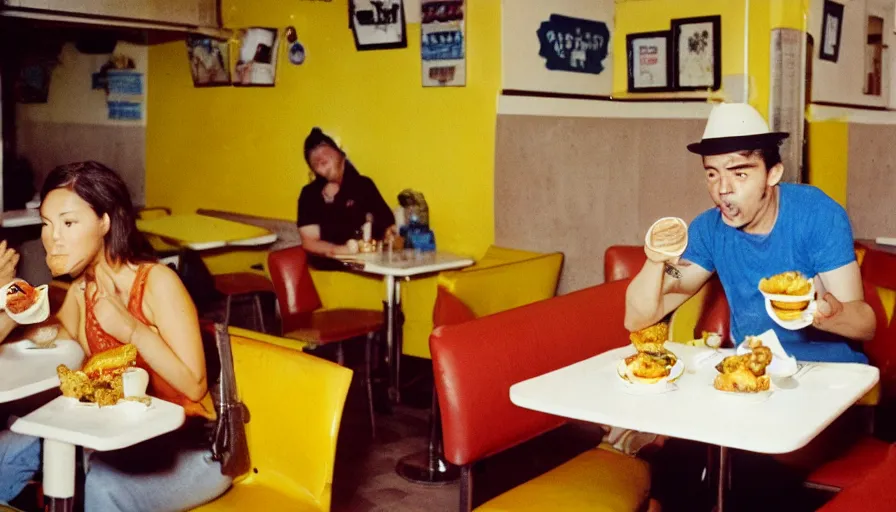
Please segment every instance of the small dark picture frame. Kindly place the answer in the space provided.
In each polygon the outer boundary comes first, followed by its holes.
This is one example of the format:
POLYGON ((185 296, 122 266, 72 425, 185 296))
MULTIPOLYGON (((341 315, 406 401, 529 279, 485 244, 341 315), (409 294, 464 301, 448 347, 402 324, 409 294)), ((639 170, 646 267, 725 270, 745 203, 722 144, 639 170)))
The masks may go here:
POLYGON ((406 18, 403 0, 349 0, 350 18, 350 25, 352 29, 356 48, 357 51, 407 48, 406 18))
POLYGON ((717 90, 721 87, 721 39, 721 16, 711 16, 677 19, 671 20, 671 38, 673 73, 673 88, 678 91, 717 90))
POLYGON ((819 59, 834 62, 838 62, 843 19, 844 5, 828 0, 824 1, 821 32, 821 43, 819 47, 819 59))
POLYGON ((672 69, 670 57, 670 31, 657 31, 655 32, 634 33, 626 35, 627 75, 628 92, 660 92, 672 90, 672 69))

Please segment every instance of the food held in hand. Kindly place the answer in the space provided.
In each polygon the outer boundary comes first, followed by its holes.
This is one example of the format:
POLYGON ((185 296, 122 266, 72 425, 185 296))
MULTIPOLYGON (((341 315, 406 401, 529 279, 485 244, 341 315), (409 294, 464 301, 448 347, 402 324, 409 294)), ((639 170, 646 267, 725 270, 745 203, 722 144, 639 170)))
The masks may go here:
POLYGON ((648 384, 654 384, 669 376, 672 368, 677 363, 677 357, 665 348, 664 344, 668 336, 668 324, 662 322, 630 334, 630 338, 638 353, 626 358, 625 362, 627 375, 636 382, 648 384))
POLYGON ((136 364, 137 350, 133 345, 123 345, 120 347, 96 354, 89 359, 81 370, 73 371, 63 365, 57 366, 57 372, 61 383, 60 388, 63 395, 84 402, 96 403, 101 406, 113 405, 124 397, 122 374, 129 368, 136 364))
MULTIPOLYGON (((762 279, 759 285, 760 290, 768 294, 783 295, 798 297, 808 295, 811 291, 811 281, 798 272, 794 271, 788 271, 771 277, 762 279)), ((805 300, 793 301, 770 300, 772 309, 776 316, 784 321, 791 321, 800 319, 803 313, 809 307, 810 299, 805 300)))
POLYGON ((10 313, 17 314, 23 313, 36 303, 39 297, 38 291, 28 283, 22 280, 17 280, 7 287, 6 298, 6 308, 10 313))
POLYGON ((54 277, 62 275, 67 272, 67 255, 47 255, 46 262, 51 272, 54 277))
POLYGON ((758 337, 748 337, 747 342, 752 352, 741 355, 729 356, 724 359, 716 366, 716 370, 720 372, 714 380, 714 386, 717 390, 729 392, 756 393, 769 390, 770 384, 770 379, 765 370, 772 360, 772 352, 768 347, 764 346, 758 337))
POLYGON ((655 223, 650 232, 650 246, 655 250, 668 253, 677 253, 684 250, 687 243, 687 228, 681 220, 676 218, 668 218, 659 220, 655 223))

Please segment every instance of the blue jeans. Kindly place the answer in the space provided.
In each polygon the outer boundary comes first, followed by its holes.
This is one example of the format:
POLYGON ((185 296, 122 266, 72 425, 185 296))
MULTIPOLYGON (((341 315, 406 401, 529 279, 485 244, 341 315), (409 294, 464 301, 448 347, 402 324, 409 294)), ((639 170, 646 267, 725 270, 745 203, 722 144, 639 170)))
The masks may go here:
POLYGON ((6 430, 0 430, 0 503, 6 503, 18 496, 40 467, 41 461, 41 444, 39 438, 19 434, 6 430))
MULTIPOLYGON (((231 486, 231 479, 221 474, 219 462, 211 460, 210 450, 195 443, 184 444, 177 431, 129 448, 108 452, 90 453, 85 482, 85 512, 125 511, 132 512, 180 511, 194 508, 223 494, 231 486)), ((4 430, 0 434, 0 502, 8 502, 17 496, 40 468, 41 460, 41 439, 4 430)))

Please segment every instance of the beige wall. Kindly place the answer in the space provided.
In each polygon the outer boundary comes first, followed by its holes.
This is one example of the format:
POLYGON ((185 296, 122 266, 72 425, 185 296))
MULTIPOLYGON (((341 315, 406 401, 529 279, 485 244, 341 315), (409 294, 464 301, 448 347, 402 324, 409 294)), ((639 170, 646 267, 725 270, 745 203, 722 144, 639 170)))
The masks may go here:
POLYGON ((495 228, 497 244, 538 251, 562 251, 566 256, 560 287, 561 294, 603 282, 603 255, 608 246, 620 244, 642 244, 646 229, 657 219, 664 216, 680 216, 688 221, 712 205, 705 188, 700 160, 686 150, 686 145, 700 138, 710 106, 706 104, 661 103, 635 104, 589 101, 501 98, 497 128, 495 186, 495 228))
MULTIPOLYGON (((139 121, 109 120, 105 91, 91 89, 91 75, 109 60, 109 55, 87 55, 79 53, 72 43, 66 43, 59 56, 59 63, 53 71, 48 100, 46 104, 16 104, 16 145, 18 153, 30 161, 35 171, 35 185, 39 189, 46 174, 55 166, 79 160, 96 160, 118 171, 126 181, 136 203, 143 204, 145 195, 145 137, 146 111, 144 102, 143 120, 139 121)), ((144 97, 147 89, 147 47, 121 42, 115 52, 124 53, 134 59, 137 71, 144 73, 144 97)))
POLYGON ((849 125, 847 208, 853 226, 855 238, 896 237, 896 208, 894 208, 894 192, 896 192, 896 154, 893 150, 893 142, 896 138, 896 124, 866 124, 854 123, 849 125))
POLYGON ((892 70, 891 62, 896 50, 896 35, 893 31, 894 27, 894 0, 851 0, 837 2, 844 5, 844 13, 839 56, 837 63, 819 59, 819 50, 821 46, 821 31, 824 0, 811 0, 808 16, 808 30, 814 40, 812 90, 811 101, 882 107, 894 104, 890 100, 890 74, 892 70), (866 30, 867 18, 870 14, 884 18, 884 44, 890 47, 884 50, 883 75, 883 90, 881 96, 864 95, 866 30))

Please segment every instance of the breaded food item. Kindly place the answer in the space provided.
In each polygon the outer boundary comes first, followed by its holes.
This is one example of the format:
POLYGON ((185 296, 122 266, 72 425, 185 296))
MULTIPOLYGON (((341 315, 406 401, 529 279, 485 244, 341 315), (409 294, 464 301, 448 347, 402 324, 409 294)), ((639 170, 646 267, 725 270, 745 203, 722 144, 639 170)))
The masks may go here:
POLYGON ((663 355, 655 355, 644 353, 638 353, 625 359, 626 367, 630 371, 632 376, 636 377, 640 382, 650 384, 655 383, 671 374, 671 369, 678 359, 671 353, 663 355))
MULTIPOLYGON (((798 272, 794 271, 789 271, 767 278, 760 279, 759 289, 766 293, 779 295, 802 296, 809 294, 811 290, 811 281, 798 272)), ((793 321, 801 318, 804 311, 808 308, 810 301, 788 301, 770 300, 772 310, 781 321, 793 321)))
POLYGON ((67 269, 67 262, 68 258, 67 255, 50 255, 48 254, 46 258, 46 262, 51 273, 55 277, 65 274, 67 269))
POLYGON ((687 242, 687 229, 678 218, 668 218, 658 221, 654 226, 650 233, 650 244, 652 248, 661 251, 672 253, 678 252, 684 248, 687 242))
POLYGON ((57 366, 57 371, 60 381, 60 388, 64 396, 74 398, 80 401, 96 403, 100 406, 115 405, 124 395, 123 380, 122 376, 125 371, 136 364, 137 351, 133 345, 123 345, 120 347, 96 354, 90 358, 81 370, 74 371, 63 365, 57 366))
POLYGON ((714 386, 717 390, 729 392, 740 392, 752 393, 770 390, 770 378, 765 372, 773 357, 770 349, 762 344, 760 339, 756 337, 748 337, 748 344, 751 349, 750 353, 726 357, 716 366, 716 370, 721 373, 714 378, 714 386))
POLYGON ((677 357, 665 348, 664 344, 668 338, 668 324, 661 322, 644 329, 630 333, 630 339, 638 353, 626 358, 625 363, 629 375, 641 383, 652 384, 657 382, 670 375, 672 367, 677 363, 677 357))
POLYGON ((37 290, 24 280, 17 280, 7 287, 6 298, 6 309, 13 314, 19 314, 26 311, 38 301, 38 294, 37 290))
POLYGON ((811 282, 799 272, 795 271, 789 271, 766 278, 760 279, 759 288, 764 292, 770 294, 798 296, 807 295, 811 289, 811 282))
POLYGON ((646 328, 630 333, 630 340, 638 352, 642 352, 654 354, 663 354, 667 352, 663 345, 668 339, 668 323, 660 322, 646 328))

